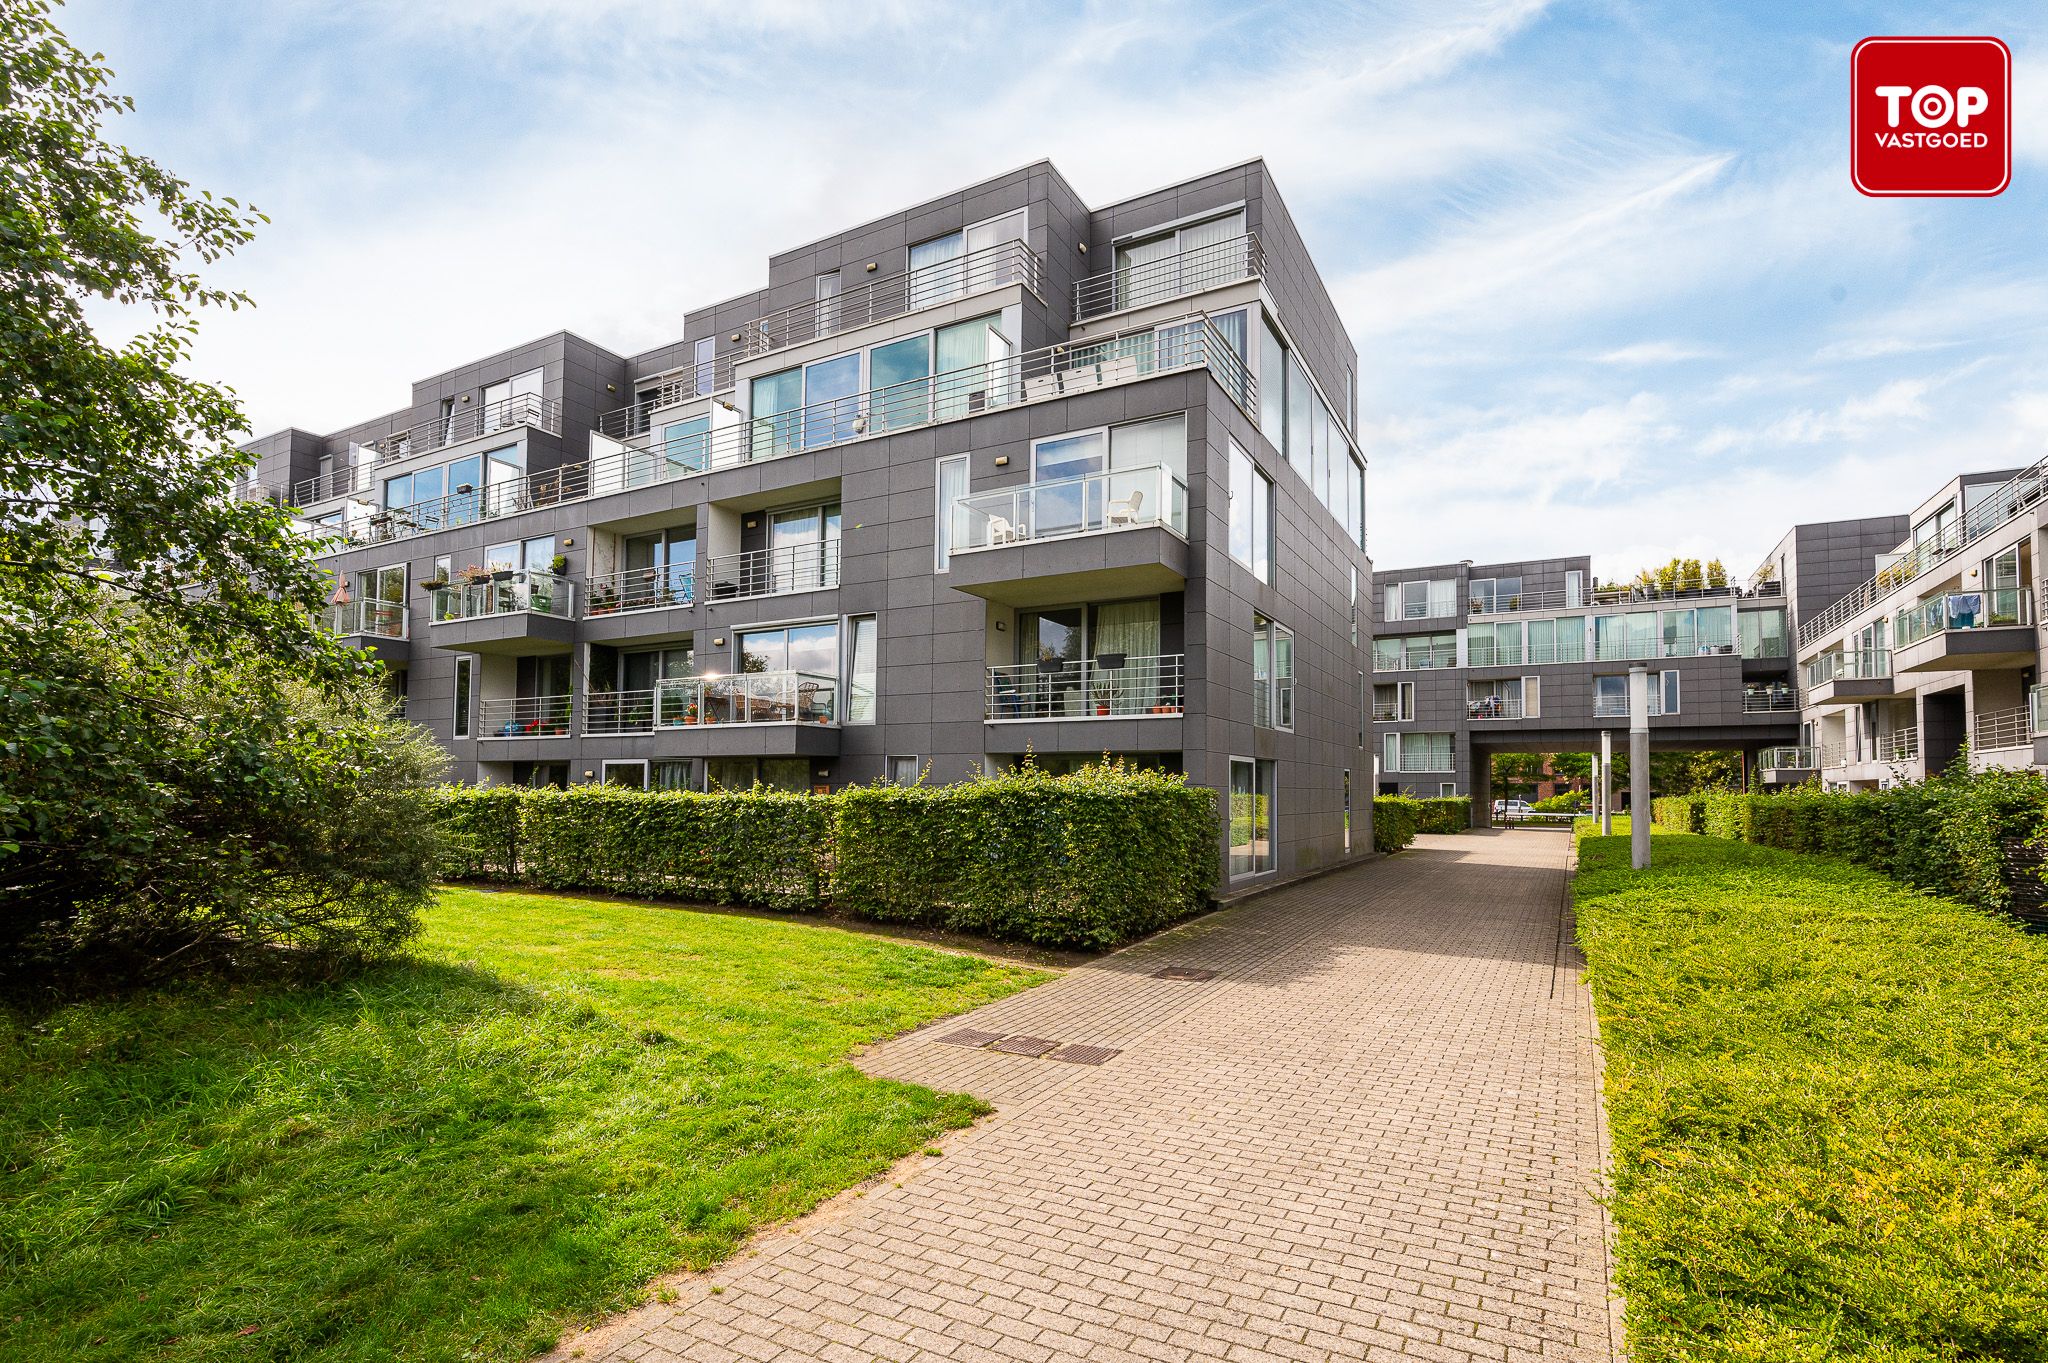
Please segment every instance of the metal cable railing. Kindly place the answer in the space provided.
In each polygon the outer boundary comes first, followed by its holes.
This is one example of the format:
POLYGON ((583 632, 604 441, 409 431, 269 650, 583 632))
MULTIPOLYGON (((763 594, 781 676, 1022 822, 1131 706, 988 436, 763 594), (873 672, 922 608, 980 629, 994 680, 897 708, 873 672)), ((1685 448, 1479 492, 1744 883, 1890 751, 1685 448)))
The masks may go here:
POLYGON ((1109 313, 1160 303, 1265 274, 1263 250, 1255 234, 1247 234, 1196 247, 1157 260, 1118 268, 1074 283, 1073 318, 1076 323, 1109 313))
POLYGON ((1818 640, 1936 566, 2018 518, 2048 490, 2048 460, 2044 458, 2014 476, 1965 514, 1961 524, 1912 548, 1824 610, 1801 624, 1799 639, 1802 646, 1818 640))
POLYGON ((945 261, 877 279, 835 295, 799 304, 762 317, 741 328, 744 353, 749 357, 823 338, 966 296, 1018 283, 1040 295, 1043 261, 1023 241, 1011 240, 945 261))
POLYGON ((597 426, 599 433, 615 439, 629 440, 649 432, 654 412, 697 398, 731 390, 736 386, 736 367, 741 355, 737 352, 729 352, 708 362, 692 365, 674 376, 655 380, 639 389, 643 396, 623 407, 601 414, 597 426))
POLYGON ((490 403, 477 405, 374 441, 351 446, 351 465, 296 484, 292 502, 300 506, 373 489, 374 466, 525 425, 553 434, 561 433, 561 404, 537 394, 520 394, 490 403))
POLYGON ((2032 746, 2032 730, 2027 705, 1981 713, 1973 717, 1971 733, 1972 751, 1981 752, 2032 746))
POLYGON ((657 567, 634 568, 588 578, 584 592, 586 618, 640 610, 690 606, 694 600, 694 564, 671 564, 657 567))
POLYGON ((789 592, 834 589, 840 583, 840 542, 837 538, 811 543, 778 546, 738 554, 707 557, 701 569, 705 600, 738 600, 789 592))
POLYGON ((1059 345, 779 413, 760 415, 699 436, 617 449, 591 459, 480 489, 376 513, 344 527, 344 547, 394 540, 559 503, 670 482, 724 468, 787 457, 871 437, 974 416, 1015 405, 1075 395, 1182 370, 1207 368, 1247 415, 1256 413, 1256 382, 1228 339, 1201 313, 1172 322, 1059 345))
POLYGON ((993 722, 998 720, 1177 715, 1183 710, 1185 691, 1185 658, 1182 654, 1135 656, 1105 653, 1090 659, 1057 660, 988 669, 985 716, 993 722))

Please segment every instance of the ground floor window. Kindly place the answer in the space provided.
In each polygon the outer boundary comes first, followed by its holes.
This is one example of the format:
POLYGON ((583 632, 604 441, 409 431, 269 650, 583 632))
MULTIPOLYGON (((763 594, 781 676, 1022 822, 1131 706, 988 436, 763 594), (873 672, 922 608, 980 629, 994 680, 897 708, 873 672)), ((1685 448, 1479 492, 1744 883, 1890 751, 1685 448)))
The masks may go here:
POLYGON ((892 755, 887 758, 887 778, 891 783, 899 785, 915 785, 919 781, 921 768, 917 755, 892 755))
POLYGON ((697 788, 690 760, 659 761, 652 764, 652 787, 664 790, 691 790, 697 788))
POLYGON ((536 788, 544 787, 566 788, 568 784, 568 764, 563 762, 532 762, 522 761, 512 763, 512 784, 536 788))
MULTIPOLYGON (((1177 774, 1183 770, 1181 754, 1150 752, 1097 752, 1076 754, 1056 754, 1034 753, 1029 760, 1038 770, 1054 776, 1070 775, 1088 765, 1099 765, 1106 761, 1121 763, 1126 766, 1177 774)), ((1014 770, 1022 766, 1025 759, 1020 756, 1002 756, 991 758, 992 770, 1014 770)))
POLYGON ((646 789, 649 781, 648 764, 645 760, 606 760, 601 765, 601 779, 603 784, 638 789, 646 789))
POLYGON ((1439 798, 1455 798, 1458 793, 1455 782, 1446 782, 1440 784, 1439 798))
POLYGON ((750 789, 757 783, 775 790, 802 793, 812 790, 810 760, 806 758, 714 758, 706 760, 707 789, 738 791, 750 789))
POLYGON ((1271 761, 1233 758, 1231 764, 1229 873, 1234 877, 1258 874, 1272 870, 1274 865, 1272 832, 1274 765, 1271 761))

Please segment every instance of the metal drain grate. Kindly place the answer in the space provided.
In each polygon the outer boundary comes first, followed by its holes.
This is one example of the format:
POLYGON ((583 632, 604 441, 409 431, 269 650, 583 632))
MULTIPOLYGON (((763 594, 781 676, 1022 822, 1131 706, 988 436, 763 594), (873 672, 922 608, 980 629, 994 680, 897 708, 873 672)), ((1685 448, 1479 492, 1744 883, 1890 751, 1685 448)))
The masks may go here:
POLYGON ((934 1039, 937 1043, 973 1048, 980 1048, 1000 1039, 1003 1034, 971 1029, 963 1029, 934 1039))
POLYGON ((1078 1044, 1070 1044, 1050 1053, 1047 1058, 1052 1060, 1085 1065, 1100 1065, 1119 1054, 1121 1049, 1078 1044))
POLYGON ((1059 1047, 1060 1043, 1055 1040, 1025 1036, 1010 1036, 995 1042, 992 1049, 1006 1053, 1030 1057, 1043 1056, 1059 1047))
POLYGON ((1207 981, 1217 978, 1217 971, 1212 969, 1182 966, 1168 966, 1152 973, 1152 978, 1194 981, 1207 981))

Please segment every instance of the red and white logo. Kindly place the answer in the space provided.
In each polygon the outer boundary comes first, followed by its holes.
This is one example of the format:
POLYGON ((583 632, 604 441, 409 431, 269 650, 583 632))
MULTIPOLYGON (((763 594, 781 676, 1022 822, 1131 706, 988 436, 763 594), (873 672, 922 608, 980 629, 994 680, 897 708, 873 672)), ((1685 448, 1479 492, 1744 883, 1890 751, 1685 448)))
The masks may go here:
POLYGON ((1852 53, 1852 179, 1862 194, 1883 197, 1987 197, 2003 192, 2011 177, 2011 57, 2005 43, 1993 37, 1871 37, 1859 42, 1852 53))

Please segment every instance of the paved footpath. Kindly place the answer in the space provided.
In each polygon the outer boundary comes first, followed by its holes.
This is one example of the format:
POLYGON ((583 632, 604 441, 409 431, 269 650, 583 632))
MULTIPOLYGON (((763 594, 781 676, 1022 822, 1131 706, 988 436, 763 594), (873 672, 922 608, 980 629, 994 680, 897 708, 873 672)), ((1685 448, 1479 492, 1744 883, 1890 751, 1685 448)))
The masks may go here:
POLYGON ((1270 893, 991 1005, 876 1046, 859 1061, 871 1073, 984 1096, 997 1114, 858 1198, 843 1198, 711 1273, 677 1282, 674 1302, 644 1307, 564 1346, 559 1356, 656 1363, 750 1360, 1231 1360, 1611 1360, 1614 1356, 1597 1185, 1602 1144, 1592 1014, 1564 907, 1566 836, 1521 830, 1423 837, 1409 853, 1270 893))

